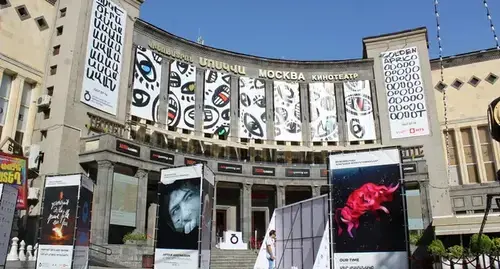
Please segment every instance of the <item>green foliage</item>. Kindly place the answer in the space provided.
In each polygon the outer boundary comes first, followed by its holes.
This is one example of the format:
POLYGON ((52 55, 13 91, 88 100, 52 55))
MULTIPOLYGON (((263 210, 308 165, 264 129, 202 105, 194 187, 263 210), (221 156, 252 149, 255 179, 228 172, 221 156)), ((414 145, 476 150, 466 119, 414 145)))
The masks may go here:
POLYGON ((492 254, 499 255, 500 253, 500 238, 494 238, 490 241, 492 241, 492 248, 491 250, 492 254))
POLYGON ((470 242, 470 249, 471 253, 476 254, 487 254, 491 252, 493 246, 493 242, 492 241, 488 236, 483 234, 480 239, 478 234, 475 234, 471 237, 470 242))
POLYGON ((417 233, 413 231, 410 231, 409 238, 411 246, 412 245, 417 245, 417 244, 421 238, 422 235, 417 233))
POLYGON ((447 253, 450 259, 458 259, 463 257, 464 253, 464 247, 459 245, 455 245, 453 246, 448 248, 447 251, 449 253, 447 253))
POLYGON ((127 233, 123 238, 123 242, 135 240, 133 241, 145 241, 147 240, 147 236, 144 234, 133 232, 135 233, 127 233))
POLYGON ((446 250, 442 241, 438 239, 434 239, 428 247, 428 251, 433 255, 441 257, 443 257, 447 256, 446 250))

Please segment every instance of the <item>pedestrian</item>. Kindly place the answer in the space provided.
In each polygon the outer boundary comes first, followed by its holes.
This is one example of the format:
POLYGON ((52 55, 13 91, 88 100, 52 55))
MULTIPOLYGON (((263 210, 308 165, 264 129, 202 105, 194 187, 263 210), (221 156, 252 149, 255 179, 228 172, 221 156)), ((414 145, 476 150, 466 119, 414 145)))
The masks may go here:
POLYGON ((269 233, 269 236, 266 242, 266 246, 267 254, 266 256, 269 262, 269 269, 274 269, 275 259, 276 259, 275 252, 275 246, 276 232, 275 230, 271 230, 269 233))

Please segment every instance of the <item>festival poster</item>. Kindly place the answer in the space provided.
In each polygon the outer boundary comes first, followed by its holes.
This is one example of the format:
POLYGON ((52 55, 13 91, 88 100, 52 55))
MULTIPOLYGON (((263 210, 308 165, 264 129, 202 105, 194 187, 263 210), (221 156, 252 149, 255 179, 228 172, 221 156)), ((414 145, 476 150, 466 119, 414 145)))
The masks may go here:
POLYGON ((363 151, 330 155, 329 159, 330 179, 332 186, 332 199, 334 239, 335 244, 334 255, 334 269, 349 268, 362 268, 385 269, 393 268, 408 269, 406 218, 404 210, 404 204, 399 150, 395 148, 370 151, 363 151))
POLYGON ((76 173, 76 175, 54 176, 46 177, 43 205, 40 238, 38 243, 39 245, 36 268, 47 269, 71 268, 72 264, 74 243, 77 207, 81 175, 76 173))
POLYGON ((73 269, 84 269, 88 268, 89 252, 90 238, 91 224, 91 220, 92 214, 91 214, 93 194, 93 184, 92 180, 82 175, 82 184, 80 188, 79 198, 78 203, 78 219, 77 217, 75 244, 73 264, 73 269))
POLYGON ((12 185, 18 188, 18 195, 16 209, 23 210, 27 208, 27 197, 28 193, 27 184, 27 159, 25 158, 1 152, 0 153, 0 184, 5 184, 12 185))
POLYGON ((171 268, 198 269, 199 261, 199 243, 201 212, 201 196, 202 164, 195 164, 197 165, 165 169, 161 170, 160 180, 158 188, 158 204, 159 206, 156 239, 155 260, 155 268, 171 268))
POLYGON ((214 196, 215 189, 214 186, 214 180, 215 180, 213 172, 211 170, 204 168, 204 175, 202 183, 202 208, 201 225, 201 245, 200 247, 201 251, 200 268, 210 268, 211 247, 212 231, 214 196))

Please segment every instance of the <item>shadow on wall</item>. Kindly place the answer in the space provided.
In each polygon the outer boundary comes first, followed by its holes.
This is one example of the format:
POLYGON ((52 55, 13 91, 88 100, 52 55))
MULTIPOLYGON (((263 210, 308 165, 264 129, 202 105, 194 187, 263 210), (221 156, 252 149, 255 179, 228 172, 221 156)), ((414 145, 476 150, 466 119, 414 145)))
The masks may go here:
POLYGON ((428 251, 427 248, 435 238, 432 222, 424 231, 422 235, 416 245, 417 245, 416 249, 413 252, 411 256, 411 267, 409 268, 416 269, 433 269, 433 258, 428 251))

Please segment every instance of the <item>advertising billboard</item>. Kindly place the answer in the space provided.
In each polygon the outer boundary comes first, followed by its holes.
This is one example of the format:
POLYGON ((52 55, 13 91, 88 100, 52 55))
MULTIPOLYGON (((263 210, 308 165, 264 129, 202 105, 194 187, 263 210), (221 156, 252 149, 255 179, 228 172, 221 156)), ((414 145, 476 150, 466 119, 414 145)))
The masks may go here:
POLYGON ((15 211, 17 202, 18 190, 17 188, 11 185, 4 184, 0 184, 0 266, 3 267, 5 266, 9 247, 10 239, 15 211))
POLYGON ((17 204, 16 209, 22 210, 27 208, 27 197, 28 193, 27 186, 27 159, 22 157, 15 156, 7 153, 0 152, 0 184, 5 184, 12 185, 18 188, 18 193, 17 204))
POLYGON ((76 229, 76 233, 74 253, 73 264, 73 269, 84 269, 88 268, 89 253, 90 241, 90 233, 92 217, 93 184, 92 180, 82 175, 82 183, 80 188, 78 204, 78 211, 76 229))
POLYGON ((404 192, 402 181, 401 166, 399 148, 373 150, 334 154, 329 156, 329 162, 332 204, 332 223, 334 232, 332 236, 334 241, 334 269, 349 268, 364 268, 383 269, 394 268, 407 269, 409 265, 404 192))
POLYGON ((213 213, 215 190, 215 178, 213 172, 209 169, 203 169, 202 194, 202 210, 202 214, 200 222, 201 226, 201 242, 200 249, 201 253, 200 257, 200 267, 198 268, 209 269, 210 267, 211 249, 212 229, 213 217, 213 213))

